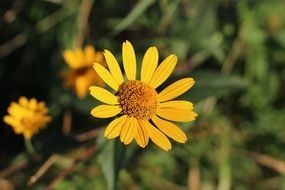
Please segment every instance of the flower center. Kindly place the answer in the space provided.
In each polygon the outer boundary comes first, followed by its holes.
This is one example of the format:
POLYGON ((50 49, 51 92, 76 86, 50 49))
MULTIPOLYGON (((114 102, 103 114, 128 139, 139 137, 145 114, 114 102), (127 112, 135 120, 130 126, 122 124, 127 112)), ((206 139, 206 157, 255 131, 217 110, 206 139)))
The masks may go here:
POLYGON ((93 67, 84 66, 82 67, 81 67, 75 70, 76 75, 82 75, 86 73, 90 68, 91 68, 93 67))
POLYGON ((130 81, 122 83, 119 88, 118 92, 119 102, 122 108, 124 114, 140 119, 147 120, 151 118, 151 116, 155 114, 158 106, 157 93, 154 89, 147 84, 143 82, 135 80, 130 80, 130 81))

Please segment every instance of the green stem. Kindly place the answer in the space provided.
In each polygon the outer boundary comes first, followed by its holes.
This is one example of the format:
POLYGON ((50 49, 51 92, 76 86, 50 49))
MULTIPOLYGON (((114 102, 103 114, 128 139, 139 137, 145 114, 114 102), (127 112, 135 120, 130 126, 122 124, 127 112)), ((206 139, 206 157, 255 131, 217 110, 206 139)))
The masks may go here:
POLYGON ((26 139, 25 137, 25 147, 28 153, 31 155, 35 154, 36 152, 32 144, 31 139, 26 139))

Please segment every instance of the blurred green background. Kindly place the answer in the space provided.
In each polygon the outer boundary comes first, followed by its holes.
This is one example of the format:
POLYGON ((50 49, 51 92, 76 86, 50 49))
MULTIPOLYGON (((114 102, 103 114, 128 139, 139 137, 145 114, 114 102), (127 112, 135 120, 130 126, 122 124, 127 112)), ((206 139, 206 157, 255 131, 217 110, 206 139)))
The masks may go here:
POLYGON ((140 189, 153 190, 233 190, 274 190, 285 189, 285 87, 285 0, 116 0, 0 0, 0 117, 0 189, 40 189, 73 190, 109 189, 136 190, 140 189), (103 137, 102 130, 110 120, 98 120, 90 116, 90 109, 98 103, 90 96, 80 101, 72 91, 64 89, 59 73, 67 67, 62 57, 62 52, 66 49, 92 44, 98 50, 109 49, 121 60, 121 44, 127 39, 133 44, 139 61, 149 46, 158 46, 161 60, 171 53, 178 54, 179 63, 172 77, 163 85, 165 86, 175 79, 190 76, 196 80, 196 84, 183 98, 192 101, 200 117, 193 123, 179 124, 188 135, 188 142, 184 144, 173 143, 173 149, 168 153, 151 144, 142 150, 133 143, 128 146, 121 145, 118 140, 106 141, 103 137), (11 127, 3 123, 2 119, 11 101, 17 101, 20 96, 34 97, 47 102, 53 121, 33 139, 33 143, 38 152, 37 156, 29 156, 25 150, 23 138, 14 134, 11 127))

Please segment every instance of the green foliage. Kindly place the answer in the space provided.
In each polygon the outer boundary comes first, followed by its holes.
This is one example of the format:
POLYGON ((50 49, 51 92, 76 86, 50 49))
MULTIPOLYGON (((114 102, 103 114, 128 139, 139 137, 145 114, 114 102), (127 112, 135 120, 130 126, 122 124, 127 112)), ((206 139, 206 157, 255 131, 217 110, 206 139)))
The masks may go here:
POLYGON ((238 0, 211 0, 127 0, 123 1, 113 0, 40 0, 1 2, 1 25, 0 54, 1 118, 8 113, 6 109, 11 101, 15 101, 21 96, 34 97, 47 102, 53 121, 33 139, 38 154, 32 157, 26 153, 22 137, 16 136, 10 128, 1 121, 0 134, 0 182, 5 181, 16 189, 44 189, 50 185, 56 190, 71 189, 142 189, 151 190, 157 189, 170 190, 199 189, 237 190, 256 189, 260 190, 275 189, 285 189, 285 134, 284 130, 285 116, 285 92, 285 21, 285 0, 238 0), (63 88, 60 73, 67 67, 62 57, 63 50, 90 44, 94 45, 97 50, 109 49, 121 62, 121 45, 124 40, 131 40, 140 61, 149 46, 158 46, 161 60, 171 53, 175 53, 180 59, 172 78, 166 80, 166 85, 183 77, 192 77, 197 81, 191 90, 179 98, 191 101, 199 115, 197 121, 184 124, 178 123, 188 135, 188 140, 185 144, 173 143, 172 151, 166 152, 150 144, 144 150, 133 144, 126 146, 121 144, 118 139, 111 141, 104 139, 102 131, 111 120, 98 120, 90 116, 90 109, 99 104, 90 96, 84 99, 78 99, 73 91, 63 88), (55 161, 29 186, 29 181, 52 155, 56 155, 55 161), (88 155, 89 148, 94 146, 97 150, 88 155), (66 125, 71 131, 66 132, 66 125))

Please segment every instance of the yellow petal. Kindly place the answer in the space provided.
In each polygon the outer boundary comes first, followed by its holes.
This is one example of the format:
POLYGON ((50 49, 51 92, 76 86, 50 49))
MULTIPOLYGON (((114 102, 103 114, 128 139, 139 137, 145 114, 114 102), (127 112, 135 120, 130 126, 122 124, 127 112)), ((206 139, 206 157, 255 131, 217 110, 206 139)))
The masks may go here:
POLYGON ((102 63, 104 66, 104 56, 102 52, 96 52, 95 55, 95 60, 94 58, 93 62, 102 63))
POLYGON ((104 135, 107 139, 111 139, 115 138, 119 136, 121 132, 122 126, 126 123, 127 119, 127 115, 124 115, 112 121, 107 127, 104 133, 104 135))
POLYGON ((174 100, 176 101, 172 101, 164 102, 160 103, 159 106, 161 108, 176 108, 181 109, 192 110, 193 108, 193 104, 191 102, 187 101, 179 100, 174 100))
POLYGON ((70 67, 75 69, 80 67, 78 58, 77 57, 72 50, 67 50, 65 51, 64 51, 63 55, 64 59, 66 62, 70 67))
POLYGON ((88 64, 83 51, 81 50, 83 49, 77 48, 74 50, 74 53, 77 58, 79 62, 76 64, 79 64, 79 67, 83 67, 88 65, 88 64))
POLYGON ((119 104, 118 99, 118 97, 114 95, 107 90, 103 88, 95 86, 93 86, 89 88, 90 92, 91 95, 95 98, 104 103, 109 104, 119 104))
POLYGON ((97 63, 95 63, 94 66, 94 68, 97 73, 102 79, 103 81, 104 79, 104 82, 116 91, 118 90, 119 86, 119 84, 110 73, 106 68, 101 65, 97 63))
POLYGON ((95 50, 93 46, 89 45, 87 46, 86 46, 84 50, 85 58, 88 63, 89 64, 93 64, 95 57, 95 50))
POLYGON ((139 122, 138 121, 137 135, 136 133, 135 139, 139 146, 141 146, 143 148, 148 144, 149 138, 149 137, 146 130, 145 126, 143 125, 139 122))
POLYGON ((195 117, 198 115, 194 112, 186 109, 170 108, 161 108, 157 110, 157 115, 165 119, 173 121, 184 122, 189 122, 195 120, 195 117))
POLYGON ((4 119, 4 122, 11 126, 16 126, 20 125, 20 124, 19 120, 11 116, 7 115, 8 116, 4 116, 3 121, 4 119))
POLYGON ((89 86, 88 88, 88 90, 90 86, 94 84, 97 84, 100 85, 96 82, 99 81, 101 80, 103 82, 101 78, 96 74, 96 71, 95 73, 92 67, 89 67, 85 73, 83 75, 85 78, 89 86))
POLYGON ((164 150, 167 151, 171 149, 171 144, 169 140, 161 131, 156 128, 151 124, 147 121, 141 120, 141 124, 145 126, 147 133, 151 140, 157 145, 164 150))
POLYGON ((46 106, 45 102, 42 101, 38 103, 37 108, 38 112, 40 112, 44 114, 48 112, 48 108, 46 106))
POLYGON ((124 81, 121 70, 118 63, 116 59, 110 51, 106 50, 104 50, 104 56, 107 63, 108 67, 110 71, 110 72, 116 81, 120 84, 124 82, 124 81))
POLYGON ((138 123, 137 119, 133 117, 127 117, 127 120, 124 126, 122 127, 120 137, 121 142, 122 142, 126 145, 131 143, 137 133, 137 129, 138 123))
POLYGON ((183 78, 185 79, 181 79, 173 83, 167 87, 161 92, 158 95, 159 101, 161 102, 173 99, 181 95, 187 91, 194 85, 195 81, 191 78, 183 78))
POLYGON ((35 98, 31 98, 29 104, 29 108, 32 110, 36 110, 37 104, 37 100, 35 98))
POLYGON ((165 59, 164 60, 158 67, 155 71, 151 79, 149 84, 154 88, 156 88, 164 82, 170 75, 173 71, 177 63, 177 59, 178 60, 176 55, 172 54, 173 55, 170 55, 165 59))
POLYGON ((79 98, 83 98, 87 95, 88 91, 89 84, 85 77, 83 76, 78 76, 75 80, 75 89, 76 93, 79 98))
POLYGON ((12 127, 14 131, 16 134, 20 134, 24 132, 22 131, 25 131, 25 127, 21 124, 17 125, 15 125, 12 127))
POLYGON ((159 54, 158 56, 158 51, 156 47, 150 47, 146 52, 143 59, 141 71, 141 81, 147 83, 149 83, 158 64, 159 54))
POLYGON ((154 123, 161 131, 174 140, 181 143, 185 143, 187 141, 187 137, 185 133, 178 127, 174 124, 172 123, 159 118, 160 117, 154 116, 153 115, 152 120, 154 123))
POLYGON ((135 53, 133 47, 129 41, 127 41, 123 43, 122 52, 123 63, 125 72, 128 80, 135 80, 136 78, 136 58, 135 53))
POLYGON ((101 105, 96 107, 91 110, 91 114, 95 117, 102 118, 107 118, 112 117, 120 113, 122 109, 121 110, 120 106, 116 105, 101 105))
MULTIPOLYGON (((27 113, 27 108, 23 107, 18 104, 14 102, 13 103, 12 101, 11 106, 9 106, 7 110, 9 114, 15 118, 20 119, 24 117, 27 113)), ((28 106, 29 108, 29 104, 30 104, 28 101, 28 106)), ((31 113, 30 111, 29 113, 31 113)))
POLYGON ((27 98, 22 96, 22 97, 19 98, 19 104, 22 106, 27 107, 28 105, 28 99, 27 98))

